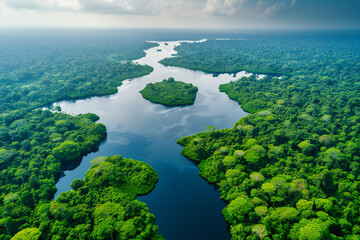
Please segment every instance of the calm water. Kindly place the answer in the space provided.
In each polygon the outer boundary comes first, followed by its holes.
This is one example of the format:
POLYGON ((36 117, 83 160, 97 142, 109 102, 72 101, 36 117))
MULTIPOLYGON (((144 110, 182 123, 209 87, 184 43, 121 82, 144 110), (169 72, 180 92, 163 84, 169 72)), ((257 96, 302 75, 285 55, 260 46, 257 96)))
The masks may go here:
POLYGON ((119 93, 105 97, 96 97, 89 99, 72 102, 60 102, 53 105, 60 105, 65 112, 75 114, 92 112, 100 116, 100 122, 107 126, 108 134, 107 140, 101 144, 99 151, 86 156, 77 168, 70 171, 66 171, 56 186, 58 190, 56 197, 60 193, 71 189, 70 184, 74 179, 83 178, 85 173, 91 166, 90 161, 98 156, 122 155, 124 157, 144 161, 152 166, 159 175, 159 181, 153 191, 147 195, 137 198, 146 203, 152 213, 156 215, 156 222, 159 226, 159 231, 167 239, 171 240, 182 239, 230 239, 230 234, 220 211, 226 206, 219 198, 219 192, 214 185, 209 184, 198 175, 199 171, 195 164, 181 155, 181 146, 176 144, 176 139, 203 131, 210 125, 218 129, 232 127, 234 123, 246 114, 235 101, 230 100, 224 93, 220 93, 218 89, 219 85, 246 75, 243 71, 235 76, 227 74, 220 75, 216 77, 199 71, 195 71, 174 67, 165 67, 157 62, 176 53, 173 48, 181 42, 159 42, 160 46, 147 50, 147 56, 135 62, 154 66, 154 70, 150 75, 126 81, 118 89, 119 93), (198 94, 194 105, 183 107, 167 107, 144 100, 139 92, 147 83, 160 81, 169 77, 193 84, 199 88, 198 94))

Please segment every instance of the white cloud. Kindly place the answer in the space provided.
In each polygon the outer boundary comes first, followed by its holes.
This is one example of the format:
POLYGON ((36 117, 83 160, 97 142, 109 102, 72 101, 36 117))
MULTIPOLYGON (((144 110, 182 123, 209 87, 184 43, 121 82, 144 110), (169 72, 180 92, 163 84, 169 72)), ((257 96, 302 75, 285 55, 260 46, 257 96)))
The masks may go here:
POLYGON ((207 0, 199 0, 195 1, 189 0, 4 0, 5 5, 9 8, 14 9, 21 9, 46 12, 47 11, 74 11, 95 13, 102 14, 123 14, 146 15, 157 15, 168 14, 183 15, 201 12, 207 0))
POLYGON ((5 5, 10 8, 19 9, 37 10, 46 11, 75 11, 80 9, 80 5, 78 1, 79 0, 4 0, 5 5))
POLYGON ((93 12, 103 14, 132 14, 137 13, 137 10, 135 6, 134 7, 134 2, 135 2, 135 5, 137 1, 136 1, 132 1, 132 3, 128 3, 130 2, 126 0, 78 0, 81 6, 81 10, 88 12, 93 12))
POLYGON ((207 0, 206 5, 203 11, 206 14, 212 15, 229 16, 251 16, 256 17, 260 16, 263 17, 270 16, 283 9, 290 8, 294 6, 297 0, 281 0, 277 1, 269 0, 207 0))
POLYGON ((242 11, 243 8, 243 4, 247 1, 245 0, 208 0, 204 9, 205 14, 216 15, 229 15, 231 16, 236 14, 242 11))

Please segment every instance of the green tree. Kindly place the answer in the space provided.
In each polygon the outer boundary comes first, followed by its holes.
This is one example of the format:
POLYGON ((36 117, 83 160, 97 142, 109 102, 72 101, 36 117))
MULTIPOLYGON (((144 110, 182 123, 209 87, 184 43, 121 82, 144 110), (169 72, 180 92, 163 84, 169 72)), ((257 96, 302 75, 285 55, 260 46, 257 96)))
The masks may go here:
POLYGON ((250 200, 250 199, 243 197, 237 197, 236 199, 230 202, 230 203, 223 211, 224 216, 227 221, 233 224, 237 222, 243 222, 247 217, 249 213, 253 210, 255 206, 250 200))
POLYGON ((27 228, 25 229, 24 229, 19 232, 12 237, 11 240, 36 240, 40 239, 41 235, 41 233, 39 229, 35 228, 27 228))
POLYGON ((81 154, 79 144, 72 141, 66 141, 62 143, 57 147, 53 149, 53 155, 58 159, 63 162, 70 162, 79 158, 80 158, 81 154))

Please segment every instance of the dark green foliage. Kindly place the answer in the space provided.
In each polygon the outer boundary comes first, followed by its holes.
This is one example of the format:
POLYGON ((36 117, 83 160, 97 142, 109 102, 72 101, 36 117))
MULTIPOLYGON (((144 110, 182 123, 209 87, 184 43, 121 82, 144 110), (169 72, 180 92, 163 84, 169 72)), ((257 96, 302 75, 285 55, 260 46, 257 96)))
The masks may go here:
POLYGON ((179 81, 175 81, 173 77, 168 79, 164 79, 162 82, 154 83, 150 83, 142 90, 140 92, 144 98, 149 100, 155 103, 159 103, 170 106, 186 105, 190 105, 194 103, 198 89, 198 88, 194 86, 190 83, 189 84, 179 81))
POLYGON ((241 42, 222 42, 221 50, 214 50, 221 44, 214 41, 197 45, 197 51, 194 46, 186 45, 179 47, 179 63, 195 64, 194 56, 202 57, 211 51, 212 57, 203 59, 200 66, 227 60, 225 64, 214 67, 220 71, 237 68, 236 60, 241 59, 240 66, 250 64, 259 70, 272 70, 282 74, 281 65, 287 64, 290 76, 257 78, 253 76, 219 86, 220 90, 236 101, 251 114, 237 122, 234 128, 209 132, 203 132, 193 136, 180 139, 178 143, 184 146, 182 153, 189 158, 198 162, 201 175, 210 182, 216 183, 220 186, 221 196, 228 204, 223 211, 224 217, 229 222, 233 239, 330 239, 360 239, 359 199, 360 183, 359 173, 360 149, 360 114, 359 89, 355 84, 360 80, 359 63, 359 55, 353 52, 360 52, 360 39, 344 39, 346 44, 335 39, 329 39, 321 44, 317 38, 279 40, 279 44, 270 40, 265 42, 261 40, 265 45, 241 42), (239 58, 232 59, 235 53, 239 53, 239 58), (249 58, 243 58, 245 53, 250 54, 249 58), (252 57, 258 61, 250 61, 252 57))
MULTIPOLYGON (((53 113, 48 110, 44 111, 38 110, 24 114, 16 113, 15 117, 10 120, 4 119, 1 123, 2 128, 9 128, 9 135, 2 138, 0 150, 0 199, 1 203, 0 208, 0 239, 5 239, 28 226, 35 213, 35 209, 38 205, 51 200, 56 190, 54 186, 60 175, 61 162, 66 162, 71 163, 86 154, 97 149, 101 141, 105 139, 106 135, 106 129, 104 125, 93 122, 99 118, 94 114, 86 114, 78 116, 73 116, 57 113, 53 113), (21 131, 26 137, 19 134, 21 131), (76 140, 82 138, 81 142, 76 140)), ((38 233, 35 228, 19 233, 19 236, 26 235, 32 235, 36 237, 38 233)))
POLYGON ((57 199, 53 202, 44 204, 38 207, 33 223, 42 233, 41 239, 136 239, 164 239, 158 234, 155 222, 155 216, 151 214, 145 204, 136 200, 136 196, 140 194, 145 194, 151 191, 158 179, 156 172, 150 166, 143 162, 123 158, 119 156, 107 157, 103 162, 93 165, 91 169, 86 173, 85 180, 75 180, 72 184, 73 190, 61 193, 57 199))

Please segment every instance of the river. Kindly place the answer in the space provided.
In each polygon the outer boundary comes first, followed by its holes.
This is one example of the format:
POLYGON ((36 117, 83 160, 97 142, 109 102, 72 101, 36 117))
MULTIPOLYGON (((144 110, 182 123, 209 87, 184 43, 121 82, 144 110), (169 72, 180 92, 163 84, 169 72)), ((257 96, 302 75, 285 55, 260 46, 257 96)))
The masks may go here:
POLYGON ((208 126, 213 126, 217 129, 232 127, 235 122, 247 115, 236 102, 229 99, 226 94, 219 92, 218 88, 220 84, 229 82, 247 75, 244 71, 237 74, 223 74, 216 76, 199 71, 195 71, 176 67, 165 67, 157 61, 177 53, 173 48, 181 44, 178 40, 172 42, 158 42, 159 46, 147 50, 145 57, 134 62, 149 65, 155 69, 151 74, 141 77, 124 81, 122 85, 118 87, 118 93, 109 96, 97 97, 82 100, 57 102, 54 106, 61 106, 62 111, 71 114, 94 113, 100 116, 100 122, 106 125, 108 133, 107 139, 100 146, 99 150, 84 157, 80 165, 73 170, 65 171, 56 186, 58 190, 55 197, 60 193, 71 189, 70 185, 73 180, 79 178, 84 178, 85 173, 91 166, 90 161, 96 157, 118 155, 128 158, 144 161, 153 167, 159 176, 159 181, 153 191, 137 199, 146 203, 156 218, 160 233, 168 240, 201 239, 230 239, 230 233, 220 211, 226 206, 220 198, 219 190, 213 185, 209 184, 199 176, 196 164, 181 155, 181 146, 175 143, 177 139, 203 131, 208 126), (176 107, 168 107, 143 99, 139 92, 149 83, 161 81, 170 77, 195 85, 199 90, 194 104, 190 106, 176 107))

